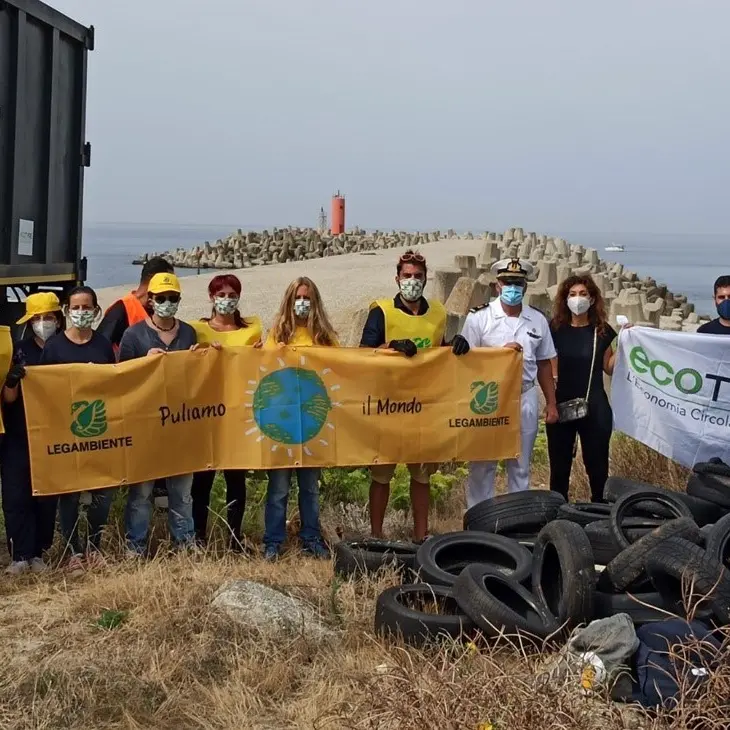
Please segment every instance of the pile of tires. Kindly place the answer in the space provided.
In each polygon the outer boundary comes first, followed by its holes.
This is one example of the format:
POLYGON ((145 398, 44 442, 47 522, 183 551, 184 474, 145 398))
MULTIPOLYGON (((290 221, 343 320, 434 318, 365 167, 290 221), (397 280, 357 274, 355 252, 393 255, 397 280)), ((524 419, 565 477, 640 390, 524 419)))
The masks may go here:
POLYGON ((379 634, 399 637, 410 644, 423 645, 442 637, 471 638, 479 634, 487 638, 536 643, 564 639, 576 625, 626 612, 637 626, 675 616, 696 617, 721 626, 730 625, 730 468, 723 464, 697 464, 689 481, 687 493, 679 493, 654 485, 612 477, 607 481, 602 504, 569 504, 558 494, 539 490, 499 496, 476 505, 464 514, 464 531, 434 536, 419 545, 378 541, 339 544, 335 549, 335 567, 341 575, 362 575, 390 564, 401 571, 404 583, 385 590, 376 601, 375 629, 379 634))

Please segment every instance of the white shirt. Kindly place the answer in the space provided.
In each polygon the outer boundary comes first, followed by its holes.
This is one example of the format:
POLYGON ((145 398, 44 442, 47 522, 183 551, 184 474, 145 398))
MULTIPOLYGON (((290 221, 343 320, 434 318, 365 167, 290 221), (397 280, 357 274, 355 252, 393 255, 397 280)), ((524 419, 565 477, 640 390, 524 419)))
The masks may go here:
POLYGON ((548 322, 543 314, 530 306, 523 305, 518 317, 507 316, 498 297, 487 306, 467 315, 461 334, 469 343, 470 347, 500 347, 510 342, 517 342, 522 346, 523 364, 523 383, 533 382, 537 375, 537 362, 554 358, 556 353, 548 322))

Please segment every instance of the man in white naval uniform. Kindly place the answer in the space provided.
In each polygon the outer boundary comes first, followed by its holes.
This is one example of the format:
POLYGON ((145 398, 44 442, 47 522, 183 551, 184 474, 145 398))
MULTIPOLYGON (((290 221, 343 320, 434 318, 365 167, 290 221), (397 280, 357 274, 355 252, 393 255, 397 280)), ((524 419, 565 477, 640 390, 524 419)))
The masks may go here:
MULTIPOLYGON (((472 309, 467 316, 461 334, 471 347, 507 347, 523 353, 523 369, 521 405, 521 454, 519 459, 510 459, 505 462, 510 493, 529 489, 530 465, 533 448, 538 429, 539 402, 536 381, 540 386, 546 398, 545 423, 555 423, 558 418, 554 383, 550 361, 556 354, 548 322, 542 312, 521 303, 528 279, 533 273, 532 264, 518 259, 505 259, 493 264, 491 271, 497 278, 498 298, 488 304, 472 309)), ((467 508, 494 496, 494 482, 498 461, 479 461, 470 463, 467 485, 467 508)))

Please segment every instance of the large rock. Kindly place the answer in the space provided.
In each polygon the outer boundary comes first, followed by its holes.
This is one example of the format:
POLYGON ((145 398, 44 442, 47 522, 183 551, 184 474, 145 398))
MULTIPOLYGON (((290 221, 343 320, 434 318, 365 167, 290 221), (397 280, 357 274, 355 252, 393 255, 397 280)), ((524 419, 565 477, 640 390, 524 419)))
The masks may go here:
POLYGON ((452 341, 455 336, 461 332, 467 315, 461 315, 453 313, 448 313, 444 335, 444 339, 447 343, 452 341))
POLYGON ((434 271, 432 280, 432 289, 425 296, 434 298, 443 303, 446 302, 456 283, 462 275, 461 269, 456 268, 439 268, 434 271))
POLYGON ((350 328, 347 336, 343 344, 347 347, 359 347, 362 337, 363 330, 369 313, 369 308, 362 308, 357 310, 353 316, 350 328))
POLYGON ((215 594, 211 605, 237 623, 273 638, 279 638, 286 641, 299 637, 316 642, 328 642, 337 638, 337 633, 322 622, 314 610, 304 602, 259 583, 246 580, 236 580, 225 583, 215 594))
POLYGON ((466 315, 472 307, 479 306, 485 302, 487 294, 487 290, 485 286, 472 279, 465 277, 460 277, 456 283, 445 304, 447 312, 459 315, 466 315))
POLYGON ((477 262, 475 256, 467 255, 456 255, 454 259, 454 264, 456 268, 459 268, 463 276, 475 279, 477 278, 477 262))

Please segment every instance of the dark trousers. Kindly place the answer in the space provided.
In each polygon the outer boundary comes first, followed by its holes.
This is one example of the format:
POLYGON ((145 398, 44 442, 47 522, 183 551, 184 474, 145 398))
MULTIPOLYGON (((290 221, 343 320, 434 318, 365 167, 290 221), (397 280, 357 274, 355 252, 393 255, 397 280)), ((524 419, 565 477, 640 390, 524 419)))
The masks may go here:
MULTIPOLYGON (((242 526, 246 502, 246 470, 224 470, 226 485, 227 521, 231 536, 231 545, 240 542, 242 526)), ((207 524, 211 491, 216 474, 215 470, 194 473, 192 488, 193 516, 196 538, 199 542, 205 542, 207 537, 207 524)))
POLYGON ((0 479, 2 483, 2 502, 5 524, 8 550, 13 561, 29 561, 35 558, 41 558, 44 551, 50 548, 53 541, 58 500, 56 496, 34 497, 32 493, 29 457, 26 449, 21 446, 16 448, 7 441, 0 460, 0 479))
POLYGON ((573 452, 577 436, 580 437, 583 459, 590 485, 592 502, 603 502, 603 491, 609 472, 609 447, 612 430, 612 412, 607 398, 596 403, 590 402, 589 413, 586 418, 571 422, 551 424, 546 426, 550 467, 550 489, 562 494, 567 500, 573 459, 573 452))

